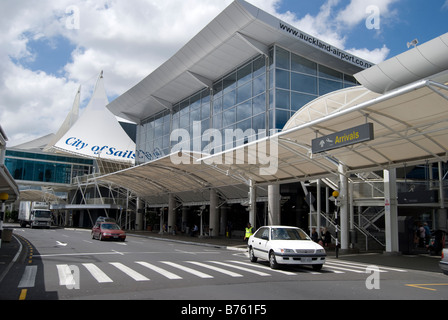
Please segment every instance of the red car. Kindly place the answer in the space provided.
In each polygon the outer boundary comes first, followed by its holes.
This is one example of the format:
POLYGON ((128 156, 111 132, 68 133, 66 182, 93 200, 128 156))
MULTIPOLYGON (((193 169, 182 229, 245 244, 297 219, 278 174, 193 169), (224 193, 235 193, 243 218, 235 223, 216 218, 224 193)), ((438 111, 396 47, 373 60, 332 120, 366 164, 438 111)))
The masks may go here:
POLYGON ((97 239, 101 240, 99 241, 111 239, 112 240, 118 240, 125 241, 126 237, 126 233, 115 223, 107 222, 102 222, 95 224, 95 225, 92 230, 92 239, 98 238, 97 239))

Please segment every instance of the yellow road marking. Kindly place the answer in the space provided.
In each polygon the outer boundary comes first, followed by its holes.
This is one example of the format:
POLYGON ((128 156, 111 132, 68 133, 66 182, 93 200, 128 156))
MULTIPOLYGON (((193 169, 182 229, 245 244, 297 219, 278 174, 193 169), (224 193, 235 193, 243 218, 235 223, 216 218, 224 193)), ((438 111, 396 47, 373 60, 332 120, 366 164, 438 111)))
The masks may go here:
POLYGON ((421 289, 433 291, 437 291, 437 290, 432 288, 428 288, 428 287, 439 286, 448 286, 448 284, 408 284, 405 286, 413 287, 421 289))
POLYGON ((19 299, 20 300, 25 300, 26 298, 27 293, 27 289, 22 289, 19 299))

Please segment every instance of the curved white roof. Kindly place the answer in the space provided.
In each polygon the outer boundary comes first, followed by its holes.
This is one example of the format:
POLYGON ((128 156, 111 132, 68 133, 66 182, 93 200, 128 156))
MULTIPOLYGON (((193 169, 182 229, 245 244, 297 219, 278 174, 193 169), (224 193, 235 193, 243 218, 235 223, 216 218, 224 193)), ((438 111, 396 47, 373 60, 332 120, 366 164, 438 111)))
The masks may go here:
POLYGON ((363 86, 377 93, 384 93, 419 80, 435 75, 448 69, 448 33, 443 35, 397 56, 356 74, 355 77, 363 86))
POLYGON ((242 0, 236 0, 230 5, 171 58, 138 84, 109 104, 108 107, 115 115, 138 123, 142 120, 163 110, 170 110, 172 105, 206 87, 211 87, 212 83, 246 61, 258 54, 268 54, 269 46, 275 43, 311 60, 348 74, 354 74, 373 64, 332 46, 297 29, 252 5, 242 0))

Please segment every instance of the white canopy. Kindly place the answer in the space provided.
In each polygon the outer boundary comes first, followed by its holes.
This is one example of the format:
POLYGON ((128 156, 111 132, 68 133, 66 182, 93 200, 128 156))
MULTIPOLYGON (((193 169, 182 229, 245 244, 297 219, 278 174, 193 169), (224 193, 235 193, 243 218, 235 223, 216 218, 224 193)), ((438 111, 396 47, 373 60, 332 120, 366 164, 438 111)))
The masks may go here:
POLYGON ((85 157, 113 161, 124 162, 133 164, 135 161, 135 144, 123 129, 116 118, 106 107, 109 102, 104 87, 102 74, 97 83, 92 97, 86 109, 75 124, 64 134, 54 146, 58 150, 85 157))

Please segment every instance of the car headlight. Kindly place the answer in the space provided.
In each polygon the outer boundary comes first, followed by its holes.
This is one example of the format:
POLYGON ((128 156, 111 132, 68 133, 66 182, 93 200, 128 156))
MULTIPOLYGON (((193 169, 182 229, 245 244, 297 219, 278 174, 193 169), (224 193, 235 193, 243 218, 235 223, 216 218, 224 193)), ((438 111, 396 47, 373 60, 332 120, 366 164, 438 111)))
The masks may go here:
POLYGON ((112 236, 112 234, 110 233, 103 233, 103 235, 108 236, 112 236))
POLYGON ((316 252, 318 254, 324 254, 325 252, 325 250, 323 249, 317 249, 316 252))
POLYGON ((280 252, 283 253, 294 253, 294 250, 292 249, 280 249, 280 252))

